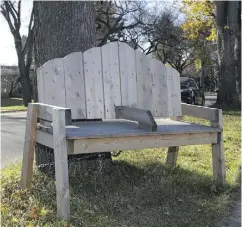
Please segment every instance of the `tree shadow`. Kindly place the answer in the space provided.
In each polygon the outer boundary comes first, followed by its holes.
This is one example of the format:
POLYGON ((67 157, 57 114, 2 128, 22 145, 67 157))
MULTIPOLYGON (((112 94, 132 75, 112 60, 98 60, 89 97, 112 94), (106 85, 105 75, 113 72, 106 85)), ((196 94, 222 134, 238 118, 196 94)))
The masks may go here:
MULTIPOLYGON (((180 167, 170 168, 160 163, 152 163, 139 167, 123 161, 114 161, 111 166, 101 171, 98 167, 94 168, 78 169, 74 174, 70 173, 70 179, 71 211, 72 218, 70 222, 75 226, 160 226, 216 226, 225 209, 224 190, 215 185, 212 177, 189 171, 180 167)), ((39 199, 42 204, 46 204, 56 210, 55 186, 53 183, 53 176, 46 176, 50 183, 44 187, 38 186, 32 188, 34 196, 39 199)))

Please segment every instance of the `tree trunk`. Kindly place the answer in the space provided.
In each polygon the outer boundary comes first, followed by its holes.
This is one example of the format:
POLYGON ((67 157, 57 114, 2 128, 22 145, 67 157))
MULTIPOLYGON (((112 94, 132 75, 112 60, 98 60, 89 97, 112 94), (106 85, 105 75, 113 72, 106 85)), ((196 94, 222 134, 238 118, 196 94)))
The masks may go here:
POLYGON ((8 98, 11 98, 12 97, 12 93, 14 86, 14 82, 11 82, 10 89, 10 91, 8 93, 8 98))
POLYGON ((240 41, 238 41, 239 32, 239 28, 238 13, 240 16, 239 9, 239 2, 227 1, 225 2, 215 1, 217 13, 216 17, 217 33, 217 38, 219 61, 220 68, 219 77, 219 89, 218 100, 217 100, 219 104, 225 104, 230 106, 239 105, 241 100, 239 84, 240 70, 240 56, 238 56, 238 48, 240 41))
MULTIPOLYGON (((96 36, 96 29, 95 25, 96 15, 93 2, 89 1, 74 1, 62 2, 64 1, 56 2, 34 1, 34 21, 35 25, 34 36, 34 54, 36 67, 40 67, 49 60, 56 58, 62 58, 71 53, 80 51, 83 52, 95 46, 96 36)), ((53 161, 53 151, 45 147, 45 152, 41 151, 41 145, 37 144, 36 149, 36 163, 37 165, 49 163, 53 161)), ((90 160, 89 155, 81 154, 82 159, 90 160)), ((111 152, 107 152, 104 154, 109 160, 111 156, 111 152)), ((99 154, 93 154, 92 158, 97 159, 99 154)), ((95 160, 93 165, 97 166, 97 162, 95 160)), ((83 164, 83 160, 78 162, 83 164)), ((72 159, 71 155, 68 160, 72 159)))
POLYGON ((28 106, 28 103, 31 102, 31 85, 29 75, 29 70, 26 68, 24 60, 24 57, 20 56, 19 56, 18 62, 19 66, 19 70, 21 79, 22 91, 23 102, 24 106, 28 106))
POLYGON ((58 2, 46 1, 34 1, 34 21, 36 28, 34 32, 35 60, 36 67, 39 67, 49 60, 56 58, 61 58, 73 52, 82 51, 82 52, 95 46, 96 34, 95 21, 96 15, 93 3, 89 1, 62 1, 58 2))
POLYGON ((200 80, 200 84, 201 88, 205 89, 204 88, 204 78, 206 78, 207 74, 206 64, 203 62, 202 63, 201 73, 200 80))

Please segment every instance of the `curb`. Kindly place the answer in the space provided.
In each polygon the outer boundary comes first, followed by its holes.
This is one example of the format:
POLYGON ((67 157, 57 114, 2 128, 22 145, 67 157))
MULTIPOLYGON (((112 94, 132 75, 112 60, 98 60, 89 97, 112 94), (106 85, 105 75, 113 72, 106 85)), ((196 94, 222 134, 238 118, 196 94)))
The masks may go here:
POLYGON ((27 110, 28 109, 24 110, 12 110, 0 111, 0 114, 9 113, 13 113, 22 112, 26 112, 27 110))

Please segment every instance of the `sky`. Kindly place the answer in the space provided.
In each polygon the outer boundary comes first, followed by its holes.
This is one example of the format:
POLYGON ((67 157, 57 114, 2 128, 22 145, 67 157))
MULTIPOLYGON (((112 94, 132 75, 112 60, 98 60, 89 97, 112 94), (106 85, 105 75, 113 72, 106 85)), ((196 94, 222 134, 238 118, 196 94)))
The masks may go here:
MULTIPOLYGON (((14 40, 9 28, 9 27, 5 19, 1 13, 0 14, 0 65, 17 65, 17 56, 16 51, 14 45, 14 40)), ((33 2, 32 0, 23 0, 22 3, 21 13, 22 15, 22 23, 20 31, 21 35, 27 35, 28 31, 28 25, 32 8, 33 2)), ((164 1, 169 4, 168 5, 174 1, 170 0, 166 0, 168 1, 164 1)), ((156 2, 158 1, 154 1, 152 2, 156 2)))
MULTIPOLYGON (((0 44, 0 65, 17 65, 17 56, 16 51, 14 45, 14 41, 13 36, 10 31, 9 27, 5 19, 1 13, 0 16, 0 44)), ((21 35, 29 33, 28 32, 28 26, 31 12, 32 8, 32 0, 23 0, 22 3, 21 13, 22 15, 21 27, 20 31, 21 35)))

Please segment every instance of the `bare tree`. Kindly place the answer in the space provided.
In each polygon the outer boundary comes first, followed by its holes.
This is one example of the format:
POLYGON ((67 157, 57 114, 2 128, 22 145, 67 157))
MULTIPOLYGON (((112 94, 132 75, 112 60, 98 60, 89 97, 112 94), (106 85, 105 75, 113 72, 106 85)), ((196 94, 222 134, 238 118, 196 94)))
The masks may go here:
POLYGON ((145 1, 124 1, 104 1, 101 5, 100 2, 96 2, 95 6, 97 15, 96 20, 96 25, 98 34, 97 39, 97 46, 101 46, 110 41, 120 41, 129 43, 133 38, 129 39, 129 32, 134 29, 143 24, 143 16, 145 13, 145 9, 146 5, 145 1))
POLYGON ((9 98, 12 97, 13 93, 13 92, 17 87, 20 81, 21 81, 21 77, 20 79, 18 72, 10 73, 9 73, 6 72, 1 74, 1 80, 2 92, 6 93, 9 98))
POLYGON ((11 32, 14 38, 16 52, 17 52, 19 70, 21 79, 22 91, 24 105, 27 106, 30 101, 31 103, 31 87, 29 75, 31 65, 32 61, 33 37, 33 31, 34 27, 33 22, 33 11, 31 14, 30 20, 28 28, 28 34, 24 45, 23 46, 22 38, 20 33, 21 23, 21 1, 16 2, 14 1, 4 1, 1 3, 0 10, 1 12, 8 24, 11 32))

